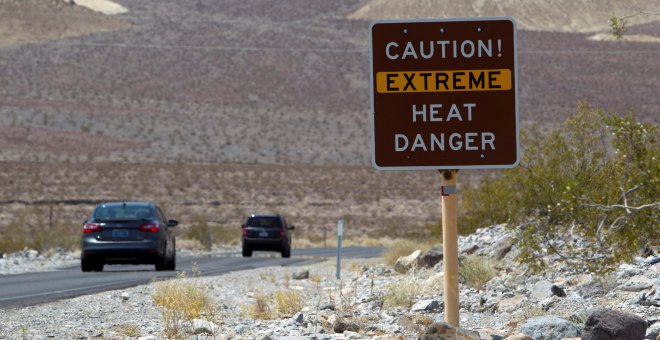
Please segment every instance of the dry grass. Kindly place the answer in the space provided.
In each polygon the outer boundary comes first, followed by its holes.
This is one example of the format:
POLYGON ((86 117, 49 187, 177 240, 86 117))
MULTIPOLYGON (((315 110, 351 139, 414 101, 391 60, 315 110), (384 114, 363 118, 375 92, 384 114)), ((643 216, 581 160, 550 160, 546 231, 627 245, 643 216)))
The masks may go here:
POLYGON ((274 293, 275 307, 276 312, 278 313, 280 317, 292 316, 296 313, 302 310, 303 306, 303 299, 301 293, 297 291, 289 290, 279 290, 274 293))
POLYGON ((122 324, 114 327, 115 332, 125 337, 136 338, 140 337, 141 335, 140 329, 139 326, 132 324, 122 324))
POLYGON ((421 285, 413 276, 408 276, 396 283, 386 286, 385 292, 383 298, 383 307, 387 308, 404 307, 411 307, 416 300, 416 298, 421 291, 421 285))
POLYGON ((262 292, 258 292, 254 297, 254 302, 252 305, 246 306, 243 308, 245 312, 246 316, 255 319, 265 320, 269 320, 273 319, 275 314, 272 308, 272 297, 262 292))
POLYGON ((289 317, 302 310, 303 306, 303 298, 300 292, 291 290, 278 290, 271 293, 258 292, 254 297, 254 303, 243 308, 245 315, 253 319, 270 320, 277 318, 289 317))
POLYGON ((497 274, 491 261, 481 257, 472 255, 465 258, 461 263, 459 269, 459 275, 464 283, 476 289, 480 289, 497 274))
POLYGON ((395 264, 397 259, 403 256, 407 256, 417 250, 427 250, 431 246, 410 240, 403 239, 394 243, 389 247, 387 249, 382 256, 386 264, 391 265, 391 266, 395 264))
POLYGON ((168 337, 175 338, 181 337, 188 328, 193 320, 199 318, 204 318, 211 321, 215 321, 216 313, 214 303, 206 290, 194 281, 184 280, 185 274, 181 273, 178 280, 172 280, 156 284, 154 293, 152 295, 153 300, 158 306, 162 307, 163 315, 164 335, 168 337))

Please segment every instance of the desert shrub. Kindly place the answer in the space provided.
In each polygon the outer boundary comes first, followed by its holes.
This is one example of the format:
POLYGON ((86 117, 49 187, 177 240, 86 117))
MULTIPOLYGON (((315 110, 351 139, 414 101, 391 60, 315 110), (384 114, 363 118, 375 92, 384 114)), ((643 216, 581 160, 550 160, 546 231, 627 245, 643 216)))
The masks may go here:
MULTIPOLYGON (((194 319, 201 318, 205 318, 211 321, 215 318, 215 307, 210 297, 205 289, 193 281, 185 280, 170 280, 156 285, 152 298, 156 304, 162 307, 163 322, 165 335, 169 338, 176 338, 181 336, 183 331, 191 327, 194 319)), ((179 274, 179 279, 185 278, 185 273, 179 274)))
POLYGON ((254 319, 269 320, 280 317, 289 317, 302 310, 303 306, 303 298, 299 292, 291 290, 278 290, 269 295, 262 292, 257 293, 254 297, 254 303, 246 308, 246 315, 254 319))
POLYGON ((616 264, 630 259, 646 246, 657 244, 660 238, 660 230, 657 226, 660 208, 660 182, 658 178, 660 171, 660 150, 657 125, 636 122, 634 112, 622 117, 591 108, 586 104, 579 104, 576 113, 567 119, 564 124, 547 134, 526 135, 521 143, 524 147, 520 166, 506 171, 497 179, 489 178, 477 188, 466 190, 462 198, 461 223, 464 227, 463 232, 496 223, 509 222, 509 227, 517 233, 520 251, 518 259, 528 264, 531 270, 540 270, 546 265, 541 259, 548 254, 558 255, 570 265, 580 269, 585 268, 597 271, 607 271, 616 264))
POLYGON ((405 239, 400 239, 394 243, 384 251, 383 256, 385 263, 389 265, 394 265, 399 257, 409 255, 422 247, 428 248, 428 246, 421 245, 417 242, 411 240, 405 239))
POLYGON ((383 307, 387 308, 402 307, 411 307, 415 301, 421 286, 412 276, 407 276, 398 282, 393 284, 386 286, 384 295, 383 296, 383 307))
POLYGON ((25 248, 33 249, 43 253, 51 249, 60 248, 67 250, 73 250, 78 248, 80 240, 80 234, 82 229, 81 225, 57 219, 50 219, 50 214, 49 209, 35 206, 28 206, 19 212, 5 225, 0 225, 0 252, 4 252, 8 253, 22 250, 25 248))
POLYGON ((296 313, 302 310, 303 306, 302 298, 300 293, 296 291, 290 290, 279 290, 274 293, 275 305, 275 309, 279 314, 281 316, 292 316, 296 313))
POLYGON ((254 319, 269 320, 274 318, 275 314, 272 305, 272 297, 261 292, 254 295, 254 303, 247 307, 247 315, 254 319))
POLYGON ((213 244, 238 244, 240 240, 240 228, 228 228, 221 225, 211 226, 203 216, 199 215, 194 215, 192 219, 192 224, 184 231, 184 237, 190 239, 199 241, 205 249, 210 249, 213 244))
POLYGON ((459 275, 463 283, 476 289, 480 289, 497 274, 496 273, 491 262, 484 258, 477 256, 467 256, 461 263, 459 269, 459 275))

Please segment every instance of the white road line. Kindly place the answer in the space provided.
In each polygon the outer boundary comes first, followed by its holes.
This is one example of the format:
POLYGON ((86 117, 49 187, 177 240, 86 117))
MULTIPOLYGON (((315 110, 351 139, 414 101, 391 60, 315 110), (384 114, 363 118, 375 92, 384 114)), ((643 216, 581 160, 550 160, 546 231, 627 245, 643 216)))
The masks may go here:
POLYGON ((99 288, 118 284, 119 283, 126 283, 133 282, 124 280, 122 281, 115 281, 115 282, 98 285, 82 287, 78 288, 63 290, 54 291, 42 293, 25 295, 19 296, 15 296, 7 298, 0 298, 0 301, 4 301, 20 299, 36 297, 50 295, 65 293, 72 292, 89 289, 95 288, 99 288))

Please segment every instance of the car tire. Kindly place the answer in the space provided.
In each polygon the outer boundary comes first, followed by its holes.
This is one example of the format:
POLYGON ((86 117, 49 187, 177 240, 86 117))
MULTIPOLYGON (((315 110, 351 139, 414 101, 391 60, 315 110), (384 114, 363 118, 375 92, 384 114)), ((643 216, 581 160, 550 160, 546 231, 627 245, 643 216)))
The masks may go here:
POLYGON ((167 269, 168 265, 168 261, 167 256, 158 256, 156 260, 155 266, 155 270, 158 271, 163 271, 167 269))
POLYGON ((81 259, 81 268, 82 272, 89 272, 93 271, 94 267, 94 263, 92 261, 84 259, 81 259))
POLYGON ((104 263, 102 262, 94 262, 93 265, 93 270, 96 272, 102 272, 104 267, 104 263))
POLYGON ((168 261, 167 259, 166 270, 170 271, 174 271, 176 268, 176 252, 174 252, 171 257, 169 257, 168 261))
POLYGON ((242 256, 245 257, 251 257, 252 255, 252 249, 244 245, 242 249, 242 256))
POLYGON ((291 250, 290 247, 288 247, 281 251, 282 258, 289 258, 291 254, 291 250))

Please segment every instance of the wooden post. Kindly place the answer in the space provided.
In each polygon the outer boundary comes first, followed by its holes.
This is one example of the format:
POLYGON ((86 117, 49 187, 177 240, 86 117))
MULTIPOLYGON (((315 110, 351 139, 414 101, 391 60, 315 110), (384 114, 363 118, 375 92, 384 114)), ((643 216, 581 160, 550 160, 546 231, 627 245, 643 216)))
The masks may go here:
POLYGON ((444 278, 444 305, 445 321, 450 324, 457 327, 460 327, 459 300, 458 269, 458 246, 457 223, 457 198, 456 196, 457 170, 446 170, 441 172, 442 194, 442 216, 443 238, 443 256, 444 278))

